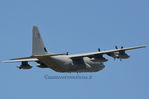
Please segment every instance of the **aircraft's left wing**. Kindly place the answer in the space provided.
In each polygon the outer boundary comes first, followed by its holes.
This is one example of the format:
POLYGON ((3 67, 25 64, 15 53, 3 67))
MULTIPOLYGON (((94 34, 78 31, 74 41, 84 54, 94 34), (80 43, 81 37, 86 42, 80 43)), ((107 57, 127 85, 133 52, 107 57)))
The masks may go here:
POLYGON ((2 61, 5 63, 18 62, 27 62, 25 61, 30 62, 38 61, 38 59, 37 58, 29 57, 23 57, 25 58, 21 58, 11 59, 6 61, 2 61))
POLYGON ((126 48, 118 49, 110 50, 97 52, 88 53, 80 54, 69 55, 70 58, 77 58, 88 57, 92 57, 96 55, 110 54, 111 53, 122 51, 130 50, 135 49, 144 48, 147 46, 138 46, 134 47, 126 48))
POLYGON ((33 62, 38 61, 40 60, 36 57, 41 57, 52 56, 65 55, 68 53, 62 53, 60 54, 50 54, 42 55, 38 55, 27 57, 19 58, 11 59, 6 61, 2 61, 5 63, 18 62, 33 62))

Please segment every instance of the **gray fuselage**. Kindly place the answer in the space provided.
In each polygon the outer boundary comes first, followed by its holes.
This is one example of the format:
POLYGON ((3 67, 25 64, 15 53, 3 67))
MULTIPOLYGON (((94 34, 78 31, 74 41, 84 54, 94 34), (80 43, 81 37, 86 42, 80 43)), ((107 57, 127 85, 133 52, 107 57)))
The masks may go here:
POLYGON ((68 54, 68 56, 66 55, 62 55, 60 56, 52 56, 48 57, 50 56, 44 57, 38 57, 39 60, 48 67, 58 72, 96 72, 103 69, 105 67, 103 63, 101 62, 93 62, 89 59, 91 58, 86 57, 82 58, 77 58, 71 59, 68 54))

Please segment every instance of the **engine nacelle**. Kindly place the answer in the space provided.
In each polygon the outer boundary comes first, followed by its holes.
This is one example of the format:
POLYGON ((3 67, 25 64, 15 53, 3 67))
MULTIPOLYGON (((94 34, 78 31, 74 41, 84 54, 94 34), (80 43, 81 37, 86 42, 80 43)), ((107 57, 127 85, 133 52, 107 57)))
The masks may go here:
POLYGON ((131 56, 129 55, 124 52, 120 52, 122 51, 118 52, 114 52, 109 54, 108 55, 114 58, 127 59, 131 56))
POLYGON ((131 56, 129 55, 125 53, 126 54, 119 54, 119 58, 122 59, 127 59, 131 56))
POLYGON ((109 60, 103 57, 96 58, 98 57, 95 58, 92 58, 91 61, 96 62, 105 62, 109 60))
POLYGON ((27 63, 29 62, 21 62, 23 63, 19 66, 17 66, 17 68, 22 69, 31 69, 33 67, 27 63))

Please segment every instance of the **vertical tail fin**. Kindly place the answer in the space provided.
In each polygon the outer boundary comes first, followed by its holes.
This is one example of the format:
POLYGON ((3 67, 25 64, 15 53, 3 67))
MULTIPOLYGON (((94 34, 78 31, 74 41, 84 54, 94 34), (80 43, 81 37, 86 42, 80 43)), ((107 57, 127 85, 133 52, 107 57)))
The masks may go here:
POLYGON ((37 26, 33 26, 33 35, 32 48, 32 56, 39 55, 43 55, 47 54, 47 51, 45 47, 41 36, 37 26))

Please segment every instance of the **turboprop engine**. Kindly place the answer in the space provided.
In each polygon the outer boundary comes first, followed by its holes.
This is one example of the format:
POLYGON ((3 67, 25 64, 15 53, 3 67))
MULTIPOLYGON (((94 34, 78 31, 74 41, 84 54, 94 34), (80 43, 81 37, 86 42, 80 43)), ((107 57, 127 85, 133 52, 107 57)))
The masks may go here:
MULTIPOLYGON (((91 58, 91 61, 96 62, 105 62, 109 60, 102 56, 104 55, 100 54, 99 54, 93 57, 89 57, 91 58)), ((100 48, 98 48, 99 53, 100 52, 100 48)))
MULTIPOLYGON (((124 51, 126 50, 121 50, 121 51, 109 53, 108 55, 114 58, 123 59, 127 59, 131 56, 129 55, 124 51)), ((119 49, 117 48, 119 47, 115 46, 116 49, 119 49)), ((123 46, 120 48, 123 49, 123 46)))
POLYGON ((17 66, 17 68, 22 69, 31 69, 33 67, 29 64, 27 63, 29 62, 24 61, 26 62, 21 62, 23 63, 19 66, 17 66))

